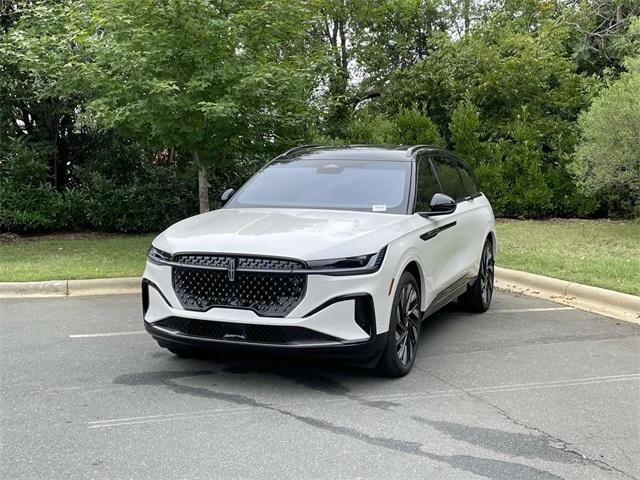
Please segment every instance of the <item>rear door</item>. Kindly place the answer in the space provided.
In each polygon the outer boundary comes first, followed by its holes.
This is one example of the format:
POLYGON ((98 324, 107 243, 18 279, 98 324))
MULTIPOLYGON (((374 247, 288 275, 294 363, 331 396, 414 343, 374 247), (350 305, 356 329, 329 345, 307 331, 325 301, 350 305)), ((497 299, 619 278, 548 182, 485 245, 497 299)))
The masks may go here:
POLYGON ((467 225, 468 231, 464 233, 469 237, 469 246, 467 262, 471 265, 471 274, 474 275, 478 272, 480 259, 487 229, 488 215, 487 203, 486 199, 479 190, 471 168, 463 161, 457 159, 457 168, 462 180, 468 195, 465 200, 467 215, 467 225))

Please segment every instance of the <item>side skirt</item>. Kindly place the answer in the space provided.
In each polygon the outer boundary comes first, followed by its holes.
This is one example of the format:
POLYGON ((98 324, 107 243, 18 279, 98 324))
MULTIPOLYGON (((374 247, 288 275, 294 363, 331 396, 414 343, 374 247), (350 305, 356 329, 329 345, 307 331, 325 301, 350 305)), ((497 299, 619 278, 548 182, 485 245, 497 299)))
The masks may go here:
POLYGON ((436 296, 422 316, 422 320, 424 320, 429 316, 436 312, 454 300, 461 295, 466 292, 467 286, 475 282, 476 276, 464 276, 451 284, 436 296))

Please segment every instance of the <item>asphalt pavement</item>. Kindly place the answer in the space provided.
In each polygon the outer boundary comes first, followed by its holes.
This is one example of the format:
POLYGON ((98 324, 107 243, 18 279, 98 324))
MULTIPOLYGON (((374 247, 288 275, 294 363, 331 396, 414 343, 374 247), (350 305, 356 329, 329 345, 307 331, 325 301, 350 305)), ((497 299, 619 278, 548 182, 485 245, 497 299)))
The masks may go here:
POLYGON ((477 316, 449 307, 424 323, 417 360, 413 372, 400 380, 381 379, 371 372, 337 363, 293 358, 218 356, 206 359, 180 359, 162 349, 142 329, 140 299, 134 295, 0 300, 0 479, 198 479, 213 478, 282 479, 341 478, 478 479, 619 479, 640 477, 640 327, 537 299, 498 292, 490 312, 477 316))

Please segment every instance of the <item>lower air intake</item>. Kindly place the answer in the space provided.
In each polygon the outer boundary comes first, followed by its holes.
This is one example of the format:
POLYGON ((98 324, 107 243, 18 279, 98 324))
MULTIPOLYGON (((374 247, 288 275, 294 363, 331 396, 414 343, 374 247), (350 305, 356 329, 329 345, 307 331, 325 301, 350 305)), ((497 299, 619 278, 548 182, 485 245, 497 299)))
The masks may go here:
POLYGON ((340 340, 333 337, 302 327, 244 324, 191 319, 178 317, 171 317, 155 323, 154 325, 177 331, 186 335, 204 338, 255 343, 278 344, 299 344, 312 343, 335 342, 340 340))

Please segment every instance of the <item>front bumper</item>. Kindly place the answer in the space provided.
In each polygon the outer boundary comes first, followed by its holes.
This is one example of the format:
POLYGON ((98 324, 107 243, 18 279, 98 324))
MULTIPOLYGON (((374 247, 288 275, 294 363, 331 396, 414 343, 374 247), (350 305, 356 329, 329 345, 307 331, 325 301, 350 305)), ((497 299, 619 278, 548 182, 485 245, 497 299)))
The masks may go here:
POLYGON ((169 347, 187 346, 206 349, 225 349, 287 353, 303 353, 307 355, 343 358, 362 358, 375 356, 384 346, 391 302, 388 291, 392 275, 383 268, 372 274, 336 277, 325 275, 308 276, 306 295, 290 314, 285 317, 265 317, 246 309, 214 307, 206 311, 184 310, 174 291, 171 278, 171 267, 148 262, 143 278, 143 301, 145 328, 162 346, 169 347), (251 332, 257 331, 269 333, 261 336, 251 332), (291 330, 305 335, 290 335, 291 330), (176 327, 176 322, 190 328, 176 327))
POLYGON ((176 348, 185 347, 206 350, 255 353, 265 353, 283 355, 300 355, 336 359, 341 359, 362 362, 366 365, 374 365, 386 343, 387 333, 375 335, 370 339, 362 342, 341 342, 318 344, 283 344, 255 343, 244 341, 222 340, 186 335, 179 332, 172 332, 149 323, 145 321, 145 329, 158 343, 161 347, 170 348, 176 348))

